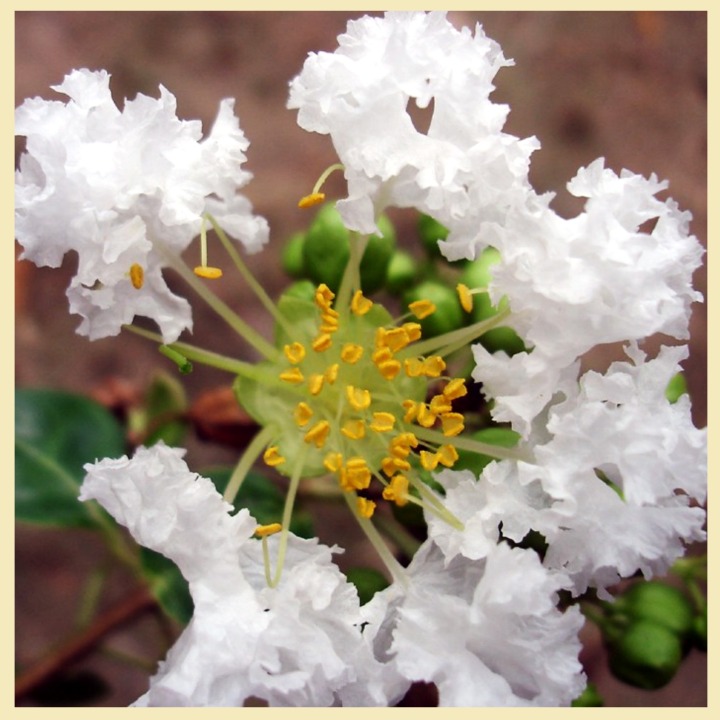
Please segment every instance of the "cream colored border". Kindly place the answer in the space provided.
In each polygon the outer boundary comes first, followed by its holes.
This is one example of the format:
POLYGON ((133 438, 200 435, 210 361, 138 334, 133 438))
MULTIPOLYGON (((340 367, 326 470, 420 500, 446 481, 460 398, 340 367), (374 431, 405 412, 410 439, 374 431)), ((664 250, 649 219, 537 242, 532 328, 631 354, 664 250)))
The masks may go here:
MULTIPOLYGON (((507 719, 530 715, 542 718, 556 718, 559 713, 611 713, 613 717, 651 718, 655 720, 675 719, 680 711, 684 717, 707 716, 718 709, 718 682, 711 679, 720 677, 720 667, 715 654, 718 647, 717 602, 711 602, 708 708, 535 709, 521 710, 499 709, 425 709, 421 708, 355 709, 168 709, 14 708, 13 695, 13 567, 12 503, 6 499, 2 504, 0 558, 3 583, 0 640, 0 713, 31 719, 40 718, 64 719, 125 717, 130 712, 134 718, 238 718, 240 712, 244 718, 285 717, 323 719, 337 712, 348 718, 366 719, 368 712, 399 718, 424 718, 442 712, 442 717, 507 719)), ((378 10, 378 3, 306 2, 301 8, 296 4, 271 0, 264 2, 153 2, 92 0, 84 2, 3 2, 0 11, 0 67, 3 102, 0 117, 3 141, 0 145, 2 174, 2 210, 8 226, 12 215, 11 170, 14 163, 12 145, 12 103, 9 98, 14 82, 14 11, 19 10, 229 10, 378 10)), ((6 236, 3 253, 7 261, 0 263, 2 295, 0 329, 2 344, 0 355, 0 430, 0 454, 3 481, 9 489, 13 471, 11 429, 13 425, 13 290, 14 246, 6 236)), ((709 38, 720 38, 720 11, 711 9, 711 2, 635 2, 629 7, 627 3, 614 0, 591 4, 582 2, 453 2, 442 8, 457 10, 695 10, 708 12, 709 38)), ((709 44, 709 128, 720 128, 717 98, 717 72, 720 60, 716 41, 709 44)), ((718 145, 716 129, 709 137, 710 166, 708 196, 713 199, 718 180, 718 145)), ((717 427, 717 407, 710 401, 708 423, 711 430, 709 478, 717 478, 718 460, 714 437, 717 427)), ((708 306, 710 368, 716 368, 718 334, 715 312, 708 306)), ((717 544, 711 532, 711 598, 716 599, 718 586, 714 565, 717 544)), ((711 401, 718 399, 718 373, 710 372, 708 393, 711 401)), ((430 9, 415 3, 391 2, 380 9, 430 9)), ((709 267, 710 302, 720 277, 712 261, 709 267)), ((709 223, 710 237, 717 226, 717 203, 716 199, 711 204, 709 223)), ((714 480, 709 495, 714 496, 714 480)))

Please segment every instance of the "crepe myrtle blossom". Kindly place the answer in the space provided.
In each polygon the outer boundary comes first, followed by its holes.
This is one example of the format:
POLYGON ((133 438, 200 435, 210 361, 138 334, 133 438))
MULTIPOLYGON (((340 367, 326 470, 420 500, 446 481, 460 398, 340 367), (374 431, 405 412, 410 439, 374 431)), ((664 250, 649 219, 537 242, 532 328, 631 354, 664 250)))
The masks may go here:
POLYGON ((348 228, 365 233, 379 232, 375 222, 378 215, 387 206, 413 207, 436 218, 451 230, 442 250, 452 259, 475 257, 476 251, 487 244, 483 239, 490 227, 504 222, 506 215, 533 193, 527 179, 530 154, 540 146, 535 138, 520 140, 501 131, 509 108, 489 101, 496 72, 513 63, 505 59, 498 44, 487 38, 479 24, 473 34, 467 27, 457 31, 442 12, 390 13, 381 18, 368 16, 349 23, 334 53, 310 53, 300 74, 291 82, 288 108, 298 109, 298 123, 303 129, 329 135, 343 166, 349 196, 336 204, 348 228), (416 129, 407 108, 413 102, 420 108, 432 107, 432 117, 426 134, 416 129))
POLYGON ((54 90, 69 97, 67 102, 27 99, 15 112, 15 132, 27 139, 15 180, 15 236, 24 249, 22 256, 40 266, 58 267, 67 251, 77 252, 78 270, 68 290, 71 311, 84 317, 78 332, 94 339, 115 334, 137 314, 156 320, 166 342, 171 342, 192 325, 189 303, 169 291, 161 272, 201 231, 204 213, 211 213, 217 222, 249 251, 258 251, 268 239, 266 220, 253 215, 249 201, 237 192, 252 176, 242 168, 249 143, 240 128, 230 98, 222 101, 211 132, 203 139, 200 122, 177 119, 175 97, 162 86, 157 99, 141 95, 125 103, 122 112, 115 104, 110 93, 108 72, 83 69, 72 71, 54 90))
MULTIPOLYGON (((96 500, 143 545, 172 559, 188 581, 194 604, 194 616, 153 679, 149 691, 134 704, 145 706, 238 706, 251 697, 264 699, 271 705, 313 706, 387 704, 385 683, 360 630, 360 608, 356 591, 332 561, 332 554, 340 551, 290 534, 282 574, 276 587, 269 587, 264 572, 263 543, 252 535, 263 530, 244 508, 233 514, 210 480, 190 472, 183 459, 184 451, 159 444, 150 448, 139 448, 133 458, 105 459, 85 467, 87 473, 81 489, 80 500, 96 500)), ((266 539, 271 556, 278 551, 277 534, 266 539)))

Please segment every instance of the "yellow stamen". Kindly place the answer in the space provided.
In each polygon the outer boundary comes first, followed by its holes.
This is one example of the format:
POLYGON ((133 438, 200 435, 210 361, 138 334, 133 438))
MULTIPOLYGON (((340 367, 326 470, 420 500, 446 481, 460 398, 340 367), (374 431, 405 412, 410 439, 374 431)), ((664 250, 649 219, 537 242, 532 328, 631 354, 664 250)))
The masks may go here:
POLYGON ((375 348, 380 349, 386 347, 385 338, 388 331, 382 327, 378 327, 375 333, 375 348))
POLYGON ((436 378, 441 376, 446 367, 446 364, 442 357, 438 356, 432 356, 423 361, 423 374, 427 377, 436 378))
POLYGON ((420 339, 422 335, 421 325, 419 323, 411 322, 407 322, 402 325, 402 327, 408 335, 410 342, 414 342, 420 339))
POLYGON ((372 361, 377 365, 393 358, 393 354, 389 347, 384 346, 375 350, 372 355, 372 361))
POLYGON ((311 395, 316 396, 319 394, 322 389, 325 380, 324 375, 318 374, 314 374, 309 377, 308 382, 308 388, 311 395))
POLYGON ((335 295, 325 283, 321 283, 317 288, 315 294, 315 304, 322 310, 326 310, 330 308, 331 303, 335 296, 335 295))
POLYGON ((354 364, 359 361, 363 354, 363 347, 353 343, 345 343, 341 351, 341 358, 345 363, 354 364))
POLYGON ((418 415, 419 411, 420 404, 410 399, 406 399, 408 400, 403 401, 402 406, 406 409, 406 413, 403 419, 405 423, 410 423, 415 421, 418 415))
POLYGON ((136 263, 133 263, 130 268, 129 273, 131 283, 135 289, 142 289, 144 282, 144 270, 142 266, 136 263))
POLYGON ((284 346, 284 353, 289 362, 293 364, 297 364, 301 363, 305 356, 306 352, 305 348, 300 342, 293 342, 292 344, 284 346))
POLYGON ((417 300, 417 301, 410 303, 408 307, 412 314, 416 317, 421 320, 436 312, 436 305, 428 300, 417 300))
POLYGON ((339 328, 339 321, 337 317, 331 315, 327 312, 323 312, 321 315, 322 324, 321 322, 320 329, 321 333, 332 333, 336 332, 339 328))
POLYGON ((404 432, 394 437, 390 443, 390 453, 396 457, 406 458, 410 452, 410 448, 416 448, 419 443, 417 437, 412 432, 404 432))
POLYGON ((404 361, 405 372, 408 377, 414 378, 419 377, 423 374, 424 366, 424 362, 418 358, 409 358, 404 361))
POLYGON ((411 342, 408 334, 404 328, 394 328, 386 332, 385 339, 386 344, 394 353, 405 347, 411 342))
POLYGON ((358 497, 357 502, 357 506, 358 512, 362 517, 367 519, 371 518, 374 513, 376 506, 375 502, 362 497, 358 497))
POLYGON ((223 273, 221 269, 216 267, 206 266, 201 265, 194 268, 193 273, 199 277, 206 279, 217 279, 221 277, 223 273))
POLYGON ((294 420, 299 427, 304 427, 311 419, 314 413, 308 404, 304 402, 300 402, 296 407, 294 413, 294 420))
POLYGON ((263 460, 267 465, 271 467, 275 467, 280 465, 286 462, 286 458, 280 455, 279 451, 277 446, 271 446, 266 449, 263 455, 263 460))
POLYGON ((464 429, 464 418, 462 414, 452 412, 450 413, 446 413, 441 416, 442 430, 443 434, 447 437, 453 437, 459 435, 464 429))
POLYGON ((312 347, 315 352, 323 352, 329 349, 332 343, 332 336, 328 333, 322 333, 314 339, 312 343, 312 347))
POLYGON ((273 523, 265 525, 258 525, 255 530, 255 535, 260 538, 269 536, 278 532, 282 531, 282 525, 279 523, 273 523))
POLYGON ((316 448, 320 449, 324 446, 330 431, 330 426, 329 422, 325 420, 321 420, 311 427, 306 433, 303 440, 307 443, 315 443, 316 448))
POLYGON ((439 463, 447 467, 452 467, 459 458, 456 448, 452 445, 442 445, 436 453, 439 463))
POLYGON ((348 460, 345 467, 345 481, 350 489, 354 489, 358 490, 365 489, 369 486, 372 476, 369 468, 364 459, 359 457, 348 460))
POLYGON ((384 378, 388 380, 393 380, 399 374, 402 367, 400 362, 394 359, 382 362, 377 365, 378 369, 384 378))
POLYGON ((325 198, 325 194, 321 192, 315 192, 301 198, 298 203, 298 208, 304 209, 318 205, 324 202, 325 198))
POLYGON ((390 412, 373 412, 373 421, 369 427, 376 432, 388 432, 393 429, 396 419, 390 412))
POLYGON ((330 472, 338 472, 342 468, 342 464, 343 458, 341 453, 335 452, 333 453, 329 453, 325 458, 323 462, 324 467, 330 472))
POLYGON ((392 477, 397 473, 401 471, 408 471, 411 467, 409 462, 401 458, 395 457, 387 457, 382 460, 381 465, 382 470, 388 477, 392 477))
POLYGON ((358 411, 366 409, 370 405, 372 400, 370 392, 366 389, 356 388, 350 385, 346 385, 346 393, 348 401, 353 408, 358 411))
POLYGON ((342 434, 350 439, 355 440, 362 439, 365 435, 366 430, 364 421, 359 419, 346 420, 341 429, 342 434))
POLYGON ((423 468, 428 471, 433 471, 437 466, 439 458, 435 453, 431 453, 424 450, 420 452, 420 461, 423 468))
POLYGON ((452 412, 452 405, 443 394, 438 394, 433 397, 429 405, 430 411, 437 415, 452 412))
POLYGON ((325 379, 329 384, 333 384, 336 380, 338 375, 339 369, 339 363, 333 363, 326 368, 324 375, 325 379))
POLYGON ((456 288, 462 308, 468 313, 471 313, 473 308, 473 299, 472 294, 470 290, 466 285, 459 283, 456 288))
POLYGON ((468 391, 465 384, 465 379, 461 378, 455 378, 449 381, 443 390, 442 393, 447 399, 451 401, 467 395, 468 391))
POLYGON ((350 306, 351 310, 355 315, 360 316, 364 315, 373 307, 373 301, 363 296, 362 290, 357 290, 354 294, 350 306))
POLYGON ((407 477, 401 474, 396 474, 392 479, 389 485, 384 488, 383 493, 383 498, 389 501, 395 502, 397 506, 401 507, 407 504, 409 482, 407 477))
POLYGON ((299 384, 304 381, 304 377, 301 371, 298 367, 294 367, 290 369, 281 373, 279 378, 284 381, 293 384, 299 384))
POLYGON ((429 406, 424 403, 420 403, 418 407, 417 417, 417 421, 422 427, 431 428, 438 416, 430 410, 429 406))

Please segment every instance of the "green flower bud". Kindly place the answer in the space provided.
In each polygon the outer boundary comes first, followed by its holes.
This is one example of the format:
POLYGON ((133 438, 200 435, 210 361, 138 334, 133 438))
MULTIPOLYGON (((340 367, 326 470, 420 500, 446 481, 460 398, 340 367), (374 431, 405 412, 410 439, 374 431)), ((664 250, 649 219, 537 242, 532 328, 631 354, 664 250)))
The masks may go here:
POLYGON ((446 240, 448 233, 448 229, 432 217, 424 214, 421 214, 418 220, 418 233, 422 244, 426 252, 430 258, 442 258, 438 244, 438 240, 446 240))
POLYGON ((312 281, 305 279, 307 280, 299 280, 290 284, 283 293, 283 297, 291 297, 306 300, 310 302, 314 302, 316 287, 312 281))
POLYGON ((510 356, 526 350, 523 340, 520 337, 512 328, 505 326, 500 326, 489 330, 482 335, 479 339, 480 344, 490 353, 494 353, 500 351, 504 351, 510 356))
POLYGON ((680 639, 676 634, 662 626, 646 620, 641 620, 630 625, 622 635, 609 645, 609 666, 612 673, 619 679, 633 686, 649 690, 656 689, 664 686, 672 679, 680 665, 683 653, 680 639))
POLYGON ((288 275, 293 278, 298 278, 305 277, 305 261, 303 257, 303 245, 305 242, 305 234, 297 231, 285 244, 282 253, 281 261, 283 268, 288 275))
POLYGON ((592 683, 588 683, 588 684, 583 692, 579 697, 572 701, 571 706, 574 707, 599 707, 604 706, 604 702, 597 690, 596 686, 592 683))
POLYGON ((691 639, 695 647, 702 652, 707 652, 707 608, 705 608, 704 612, 695 616, 693 619, 691 639))
POLYGON ((683 394, 687 393, 687 385, 683 373, 679 372, 671 378, 666 389, 665 393, 668 400, 673 405, 683 394))
POLYGON ((428 300, 436 306, 435 312, 417 321, 421 324, 423 337, 433 337, 462 327, 464 323, 464 312, 462 308, 456 290, 447 285, 434 280, 426 280, 405 293, 404 302, 406 307, 412 303, 421 300, 428 300))
POLYGON ((385 286, 388 292, 394 295, 398 295, 410 287, 417 274, 417 264, 414 258, 408 253, 401 250, 396 250, 392 256, 387 268, 386 282, 385 286))

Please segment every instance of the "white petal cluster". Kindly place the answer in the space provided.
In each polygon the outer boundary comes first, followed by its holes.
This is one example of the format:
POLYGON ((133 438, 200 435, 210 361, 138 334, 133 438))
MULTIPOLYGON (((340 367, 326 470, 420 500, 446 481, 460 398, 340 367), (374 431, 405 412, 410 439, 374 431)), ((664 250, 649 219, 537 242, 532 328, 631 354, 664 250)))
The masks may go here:
POLYGON ((214 213, 223 227, 250 251, 258 251, 267 240, 269 230, 264 219, 254 216, 248 200, 237 193, 252 177, 243 167, 248 142, 239 126, 232 100, 223 100, 211 131, 203 140, 201 123, 177 119, 175 97, 161 86, 159 99, 139 95, 119 109, 112 99, 107 71, 75 70, 53 89, 69 97, 67 102, 28 99, 15 111, 16 134, 28 138, 16 175, 15 204, 16 238, 24 248, 23 257, 41 266, 57 267, 69 250, 77 252, 78 270, 68 292, 72 312, 85 318, 78 331, 94 339, 115 334, 137 314, 156 320, 167 343, 192 326, 189 303, 170 292, 162 276, 162 268, 168 265, 168 254, 179 255, 199 233, 203 212, 214 213), (128 271, 135 264, 144 269, 145 282, 139 290, 132 286, 128 271))
POLYGON ((367 17, 350 22, 334 53, 312 53, 290 87, 289 108, 298 109, 298 123, 303 129, 330 135, 345 172, 349 196, 336 204, 348 227, 364 233, 377 232, 375 218, 386 206, 413 207, 434 217, 451 230, 443 249, 449 258, 474 257, 477 249, 485 246, 492 227, 502 224, 507 214, 524 202, 531 189, 527 181, 530 154, 540 145, 534 138, 521 141, 501 131, 509 108, 489 101, 493 78, 499 69, 510 64, 495 41, 488 39, 478 24, 473 35, 467 28, 457 31, 447 20, 444 12, 419 13, 387 13, 383 18, 367 17), (424 109, 432 103, 432 117, 426 134, 417 130, 407 109, 411 102, 424 109))
POLYGON ((506 543, 493 544, 482 559, 471 560, 460 555, 448 557, 432 540, 428 540, 413 557, 405 587, 397 583, 376 596, 363 609, 370 623, 365 632, 374 634, 374 647, 377 657, 386 658, 388 673, 396 673, 407 681, 433 682, 439 690, 439 706, 479 707, 484 706, 567 706, 583 689, 585 680, 578 658, 580 646, 577 634, 584 621, 577 606, 563 613, 557 609, 557 593, 567 582, 567 578, 544 568, 534 552, 510 547, 506 543))
POLYGON ((570 574, 577 594, 592 586, 602 589, 639 570, 647 577, 663 573, 684 551, 683 542, 703 540, 705 513, 701 506, 706 494, 706 431, 693 427, 687 395, 671 405, 663 392, 688 351, 683 347, 663 348, 657 358, 649 361, 635 346, 628 349, 632 362, 615 362, 605 375, 588 371, 564 400, 551 406, 526 443, 534 454, 534 462, 501 461, 488 465, 480 479, 472 506, 488 527, 501 522, 503 535, 519 542, 531 529, 540 532, 548 542, 545 564, 570 574))
MULTIPOLYGON (((334 549, 291 535, 281 580, 275 589, 266 586, 260 541, 251 538, 257 524, 244 508, 231 516, 232 507, 221 498, 211 481, 188 471, 182 451, 161 445, 139 449, 132 459, 103 460, 87 467, 80 500, 95 499, 143 545, 172 559, 188 581, 195 608, 193 618, 152 680, 149 691, 135 704, 145 706, 240 706, 251 696, 275 705, 312 706, 387 704, 384 680, 360 629, 360 611, 357 593, 332 561, 334 549)), ((277 551, 277 536, 270 544, 271 555, 277 551)))

